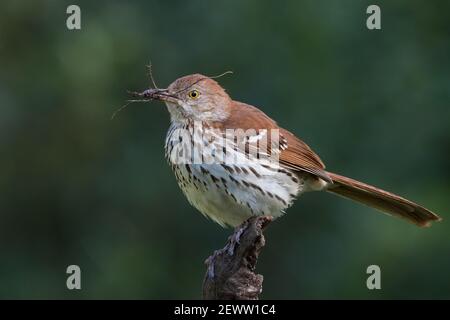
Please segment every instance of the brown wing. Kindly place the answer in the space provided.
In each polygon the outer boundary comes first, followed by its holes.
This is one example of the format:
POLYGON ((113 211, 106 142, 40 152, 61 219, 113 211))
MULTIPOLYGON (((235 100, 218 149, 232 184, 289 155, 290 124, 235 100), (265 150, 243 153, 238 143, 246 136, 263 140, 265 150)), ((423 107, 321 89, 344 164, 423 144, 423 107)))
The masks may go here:
POLYGON ((280 158, 280 164, 285 167, 295 171, 304 171, 317 176, 331 183, 332 181, 325 171, 325 166, 319 157, 302 141, 286 130, 279 127, 274 120, 273 120, 260 110, 250 105, 241 102, 233 101, 231 105, 231 112, 229 118, 223 122, 215 124, 223 129, 242 129, 244 130, 253 129, 257 130, 264 129, 268 130, 273 129, 280 129, 280 147, 281 151, 280 158))
POLYGON ((328 175, 325 170, 325 166, 317 154, 314 153, 308 145, 295 136, 290 132, 284 129, 280 128, 280 136, 286 139, 287 148, 282 151, 280 157, 280 163, 286 167, 295 170, 300 170, 308 172, 317 176, 328 182, 332 182, 331 178, 328 175))

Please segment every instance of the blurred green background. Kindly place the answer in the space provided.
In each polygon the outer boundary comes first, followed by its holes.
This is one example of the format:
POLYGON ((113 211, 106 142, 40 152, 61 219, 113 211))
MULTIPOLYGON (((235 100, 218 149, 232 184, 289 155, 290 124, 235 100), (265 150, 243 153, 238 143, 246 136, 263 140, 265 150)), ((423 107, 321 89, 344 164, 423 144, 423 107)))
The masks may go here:
POLYGON ((254 104, 309 143, 328 165, 327 169, 378 185, 421 203, 444 217, 444 221, 426 230, 326 193, 306 194, 266 231, 267 245, 260 258, 257 271, 265 276, 263 298, 371 298, 450 298, 450 77, 450 1, 376 1, 382 12, 382 31, 369 31, 366 27, 366 9, 373 1, 190 1, 1 1, 0 8, 0 298, 200 298, 205 258, 224 244, 230 232, 207 220, 187 204, 164 157, 163 144, 170 117, 161 103, 134 104, 110 121, 111 114, 127 100, 126 89, 143 90, 150 84, 145 66, 151 58, 157 83, 164 87, 179 76, 197 72, 212 75, 231 69, 235 73, 219 80, 234 99, 254 104), (65 270, 70 263, 82 267, 82 291, 67 291, 65 270), (70 32, 66 27, 66 6, 76 3, 81 7, 82 30, 70 32), (382 267, 382 290, 369 291, 366 287, 366 268, 373 263, 382 267))

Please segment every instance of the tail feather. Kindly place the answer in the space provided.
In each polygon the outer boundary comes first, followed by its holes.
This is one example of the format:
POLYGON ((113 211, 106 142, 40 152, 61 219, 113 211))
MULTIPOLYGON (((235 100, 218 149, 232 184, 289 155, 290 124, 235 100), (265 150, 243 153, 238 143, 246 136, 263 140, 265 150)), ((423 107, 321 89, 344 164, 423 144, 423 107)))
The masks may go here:
POLYGON ((441 221, 440 217, 429 210, 413 202, 391 193, 377 188, 373 186, 333 173, 327 172, 333 182, 328 188, 327 191, 337 194, 377 209, 385 213, 403 218, 421 227, 429 226, 434 221, 441 221))

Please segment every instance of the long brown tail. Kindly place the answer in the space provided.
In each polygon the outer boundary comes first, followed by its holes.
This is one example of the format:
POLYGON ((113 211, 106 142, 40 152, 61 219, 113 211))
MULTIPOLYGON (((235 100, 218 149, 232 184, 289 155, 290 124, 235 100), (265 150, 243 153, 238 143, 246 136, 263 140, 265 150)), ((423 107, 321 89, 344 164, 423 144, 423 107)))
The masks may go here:
POLYGON ((432 221, 438 221, 442 219, 437 215, 425 208, 413 202, 399 196, 344 176, 328 172, 328 174, 334 182, 327 191, 334 193, 353 200, 374 208, 386 213, 403 218, 421 227, 429 226, 432 221))

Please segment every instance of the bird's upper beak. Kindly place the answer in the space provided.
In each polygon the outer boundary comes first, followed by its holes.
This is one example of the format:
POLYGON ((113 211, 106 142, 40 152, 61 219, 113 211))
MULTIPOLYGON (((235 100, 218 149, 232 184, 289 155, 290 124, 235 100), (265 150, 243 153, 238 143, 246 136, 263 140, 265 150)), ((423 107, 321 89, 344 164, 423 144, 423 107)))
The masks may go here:
POLYGON ((175 96, 170 94, 168 90, 169 89, 154 89, 150 88, 141 92, 130 92, 134 97, 139 98, 143 100, 158 100, 176 103, 177 101, 178 103, 178 98, 175 96))

